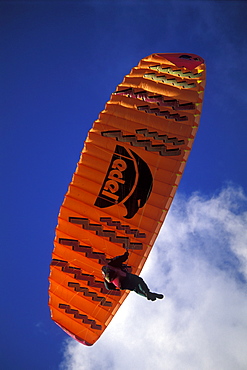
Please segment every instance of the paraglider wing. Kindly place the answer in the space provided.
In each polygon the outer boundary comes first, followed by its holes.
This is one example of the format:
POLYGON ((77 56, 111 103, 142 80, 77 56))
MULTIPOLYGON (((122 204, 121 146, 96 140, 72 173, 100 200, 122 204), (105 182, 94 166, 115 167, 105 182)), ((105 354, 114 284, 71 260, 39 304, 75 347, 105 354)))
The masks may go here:
POLYGON ((117 87, 88 134, 80 159, 60 210, 58 220, 50 270, 49 303, 52 319, 70 335, 85 345, 91 345, 97 341, 127 296, 129 292, 117 290, 107 290, 104 285, 101 269, 114 256, 123 254, 128 249, 130 253, 128 264, 134 274, 140 273, 157 236, 171 204, 182 176, 199 124, 205 84, 205 65, 202 58, 193 54, 152 54, 139 62, 117 87))

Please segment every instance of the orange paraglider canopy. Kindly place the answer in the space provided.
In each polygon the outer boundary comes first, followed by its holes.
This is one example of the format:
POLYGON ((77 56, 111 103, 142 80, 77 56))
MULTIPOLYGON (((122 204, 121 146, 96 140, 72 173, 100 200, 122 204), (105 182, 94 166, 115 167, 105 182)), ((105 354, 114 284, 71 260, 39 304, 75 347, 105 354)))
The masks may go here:
POLYGON ((202 105, 205 82, 205 65, 202 58, 193 54, 152 54, 139 62, 117 87, 88 134, 80 159, 60 210, 50 269, 49 303, 52 319, 70 335, 83 344, 91 345, 97 341, 127 296, 129 291, 107 290, 104 285, 101 269, 110 259, 129 250, 130 254, 128 264, 134 274, 140 273, 158 234, 176 192, 198 128, 202 105))

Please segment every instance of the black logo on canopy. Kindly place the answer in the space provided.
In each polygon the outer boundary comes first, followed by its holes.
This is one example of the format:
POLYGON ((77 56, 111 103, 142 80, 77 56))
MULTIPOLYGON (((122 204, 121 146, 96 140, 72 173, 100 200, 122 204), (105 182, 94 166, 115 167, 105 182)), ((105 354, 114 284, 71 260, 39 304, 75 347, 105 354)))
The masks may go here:
POLYGON ((150 195, 152 188, 153 180, 151 172, 146 162, 130 149, 127 149, 117 144, 113 155, 101 189, 94 205, 100 208, 105 208, 122 203, 126 207, 127 213, 124 217, 128 219, 133 218, 140 208, 144 206, 150 195))

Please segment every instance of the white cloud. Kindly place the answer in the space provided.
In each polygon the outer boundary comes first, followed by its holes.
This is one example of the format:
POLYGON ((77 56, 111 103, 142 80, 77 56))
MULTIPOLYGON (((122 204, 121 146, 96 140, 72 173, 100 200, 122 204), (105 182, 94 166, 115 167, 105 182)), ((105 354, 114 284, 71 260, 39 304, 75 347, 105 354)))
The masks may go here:
POLYGON ((157 241, 141 275, 143 276, 152 290, 165 293, 166 299, 153 302, 148 301, 134 293, 130 294, 103 335, 93 347, 86 347, 69 338, 65 344, 64 360, 61 369, 74 370, 114 369, 147 370, 153 369, 162 370, 219 370, 245 369, 247 364, 247 293, 246 289, 247 269, 247 256, 246 252, 247 236, 246 226, 247 214, 244 210, 246 199, 241 189, 229 187, 216 196, 207 199, 197 194, 187 199, 178 194, 171 209, 157 241))

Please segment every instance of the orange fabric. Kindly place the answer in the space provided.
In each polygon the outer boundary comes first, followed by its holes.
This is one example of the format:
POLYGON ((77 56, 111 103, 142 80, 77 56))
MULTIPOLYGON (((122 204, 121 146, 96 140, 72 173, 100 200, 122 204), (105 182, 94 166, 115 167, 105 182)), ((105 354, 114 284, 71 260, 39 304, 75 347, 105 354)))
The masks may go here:
POLYGON ((103 332, 129 292, 109 291, 104 287, 101 269, 108 259, 124 253, 125 248, 129 250, 130 254, 128 261, 133 273, 139 274, 147 258, 169 209, 178 186, 196 134, 199 123, 206 77, 204 60, 192 54, 154 54, 143 59, 118 86, 89 132, 76 170, 60 210, 50 270, 49 304, 53 320, 74 338, 86 345, 92 345, 103 332))

